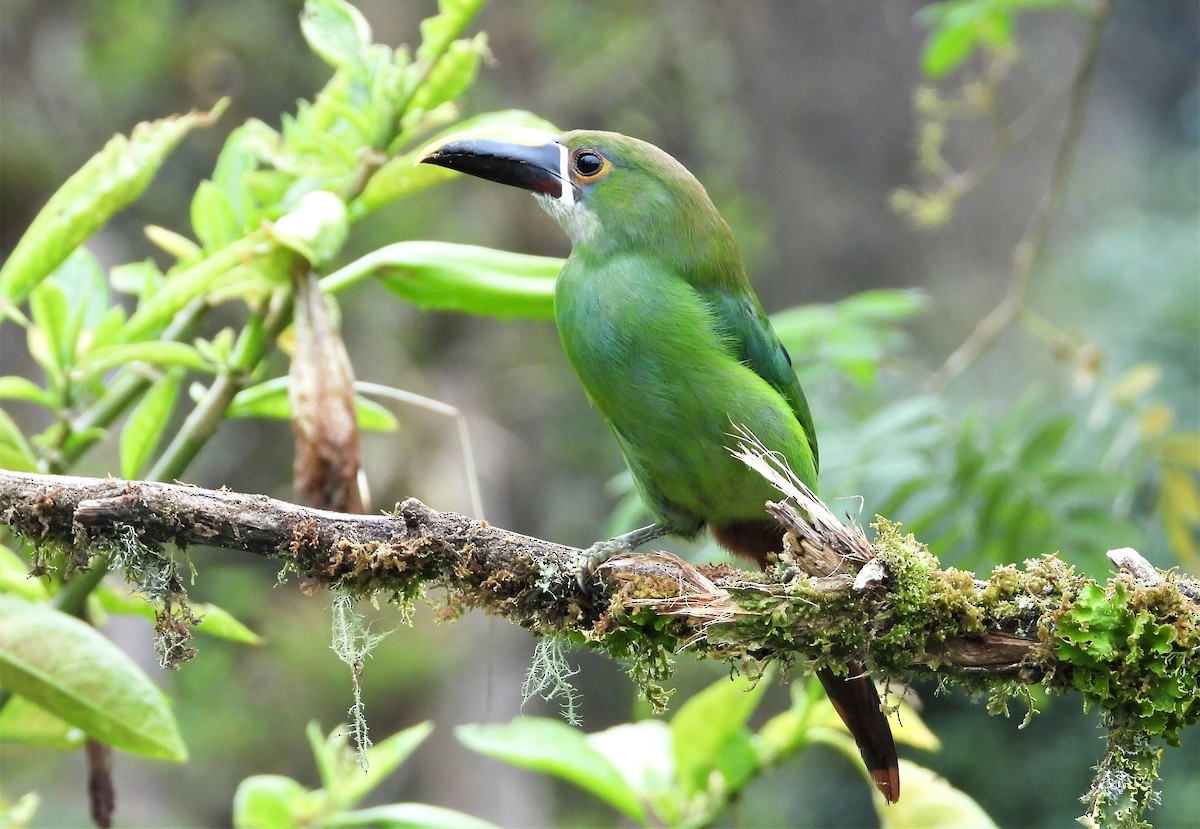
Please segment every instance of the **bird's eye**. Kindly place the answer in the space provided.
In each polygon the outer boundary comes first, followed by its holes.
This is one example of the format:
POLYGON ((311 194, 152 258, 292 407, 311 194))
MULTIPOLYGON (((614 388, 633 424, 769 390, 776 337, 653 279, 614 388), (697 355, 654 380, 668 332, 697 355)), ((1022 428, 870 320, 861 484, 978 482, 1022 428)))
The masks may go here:
POLYGON ((607 169, 608 163, 600 154, 592 150, 585 149, 576 151, 573 158, 573 166, 580 179, 591 180, 598 178, 607 169))

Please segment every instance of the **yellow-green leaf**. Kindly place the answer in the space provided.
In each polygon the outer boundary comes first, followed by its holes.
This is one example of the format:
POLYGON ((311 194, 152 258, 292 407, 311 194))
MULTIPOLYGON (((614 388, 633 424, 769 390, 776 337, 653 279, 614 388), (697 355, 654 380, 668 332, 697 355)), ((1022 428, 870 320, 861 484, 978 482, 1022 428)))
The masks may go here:
POLYGON ((7 413, 0 409, 0 469, 21 472, 38 472, 37 459, 20 429, 7 413))
POLYGON ((392 244, 369 254, 322 279, 322 289, 329 294, 369 277, 376 277, 392 292, 423 309, 461 312, 498 317, 552 318, 554 283, 562 264, 560 259, 511 253, 482 247, 436 242, 411 241, 392 244))
POLYGON ((930 770, 902 758, 899 764, 902 783, 902 795, 897 803, 887 805, 880 793, 874 791, 873 798, 881 829, 996 829, 996 824, 973 799, 930 770))
POLYGON ((167 340, 153 340, 99 347, 90 351, 77 367, 77 372, 85 378, 132 362, 143 362, 166 368, 175 367, 210 373, 216 372, 216 367, 205 359, 196 348, 188 344, 167 340))
POLYGON ((87 739, 84 732, 41 708, 24 697, 14 695, 0 711, 0 742, 9 742, 33 745, 65 751, 80 748, 87 739))
POLYGON ((188 754, 166 696, 127 655, 90 626, 43 603, 33 603, 11 596, 0 595, 0 687, 26 698, 94 738, 118 749, 157 759, 183 762, 188 754))
POLYGON ((151 386, 146 392, 130 414, 122 430, 120 441, 120 460, 122 476, 127 479, 135 479, 143 469, 160 442, 177 400, 183 372, 177 369, 167 373, 151 386))
MULTIPOLYGON (((253 645, 261 643, 261 637, 227 611, 217 605, 191 602, 189 606, 193 614, 200 620, 196 627, 197 632, 217 638, 241 644, 253 645)), ((156 620, 156 609, 152 603, 139 596, 102 586, 93 593, 104 612, 140 617, 152 622, 156 620)))
POLYGON ((6 545, 0 544, 0 593, 11 593, 32 601, 44 600, 48 598, 48 593, 44 579, 31 576, 29 564, 6 545))
MULTIPOLYGON (((371 177, 361 195, 352 205, 352 216, 356 218, 391 202, 406 198, 453 177, 458 174, 444 168, 418 164, 422 149, 418 148, 393 158, 371 177)), ((524 110, 504 110, 483 114, 461 121, 441 131, 431 140, 468 130, 504 126, 536 128, 555 133, 560 132, 556 127, 543 119, 524 110)))
POLYGON ((311 49, 331 66, 340 68, 359 64, 372 36, 369 24, 357 8, 341 0, 306 0, 301 18, 301 30, 311 49))
POLYGON ((474 724, 459 726, 454 734, 465 746, 477 752, 513 765, 554 775, 592 793, 635 821, 643 820, 644 808, 637 794, 604 755, 591 746, 583 732, 555 720, 524 716, 505 724, 474 724))
POLYGON ((196 112, 138 124, 129 137, 121 135, 114 137, 55 193, 36 217, 0 269, 0 297, 18 306, 34 287, 116 212, 139 197, 168 155, 191 130, 213 123, 225 107, 222 101, 208 113, 196 112))

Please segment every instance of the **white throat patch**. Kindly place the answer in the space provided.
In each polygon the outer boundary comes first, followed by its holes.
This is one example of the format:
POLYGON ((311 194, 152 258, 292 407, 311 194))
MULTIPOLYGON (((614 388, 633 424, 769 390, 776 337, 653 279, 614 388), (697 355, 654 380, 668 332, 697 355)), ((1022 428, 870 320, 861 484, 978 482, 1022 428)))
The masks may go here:
POLYGON ((564 208, 571 209, 575 206, 574 186, 571 179, 569 166, 570 160, 570 149, 565 145, 560 144, 560 166, 559 177, 562 184, 562 191, 558 199, 564 208))

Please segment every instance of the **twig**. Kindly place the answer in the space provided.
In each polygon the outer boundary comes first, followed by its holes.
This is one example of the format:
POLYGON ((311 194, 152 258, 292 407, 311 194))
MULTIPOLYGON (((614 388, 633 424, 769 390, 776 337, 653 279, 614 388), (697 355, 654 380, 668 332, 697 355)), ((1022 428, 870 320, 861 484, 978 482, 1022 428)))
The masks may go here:
POLYGON ((1043 197, 1024 235, 1014 250, 1005 297, 976 326, 967 338, 928 379, 927 388, 934 391, 943 389, 977 359, 1002 333, 1022 316, 1033 267, 1043 251, 1049 231, 1060 210, 1085 117, 1087 92, 1094 72, 1104 27, 1109 15, 1109 4, 1101 0, 1094 5, 1090 18, 1088 39, 1070 89, 1067 123, 1058 145, 1050 176, 1050 185, 1043 197))

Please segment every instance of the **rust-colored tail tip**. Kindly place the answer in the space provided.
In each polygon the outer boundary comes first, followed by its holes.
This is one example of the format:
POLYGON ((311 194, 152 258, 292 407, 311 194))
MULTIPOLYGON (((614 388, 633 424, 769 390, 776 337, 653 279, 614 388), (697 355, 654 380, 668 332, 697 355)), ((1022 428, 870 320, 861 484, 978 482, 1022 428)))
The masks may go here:
POLYGON ((891 766, 887 768, 869 770, 874 784, 889 804, 897 802, 900 794, 900 786, 899 771, 897 766, 891 766))

